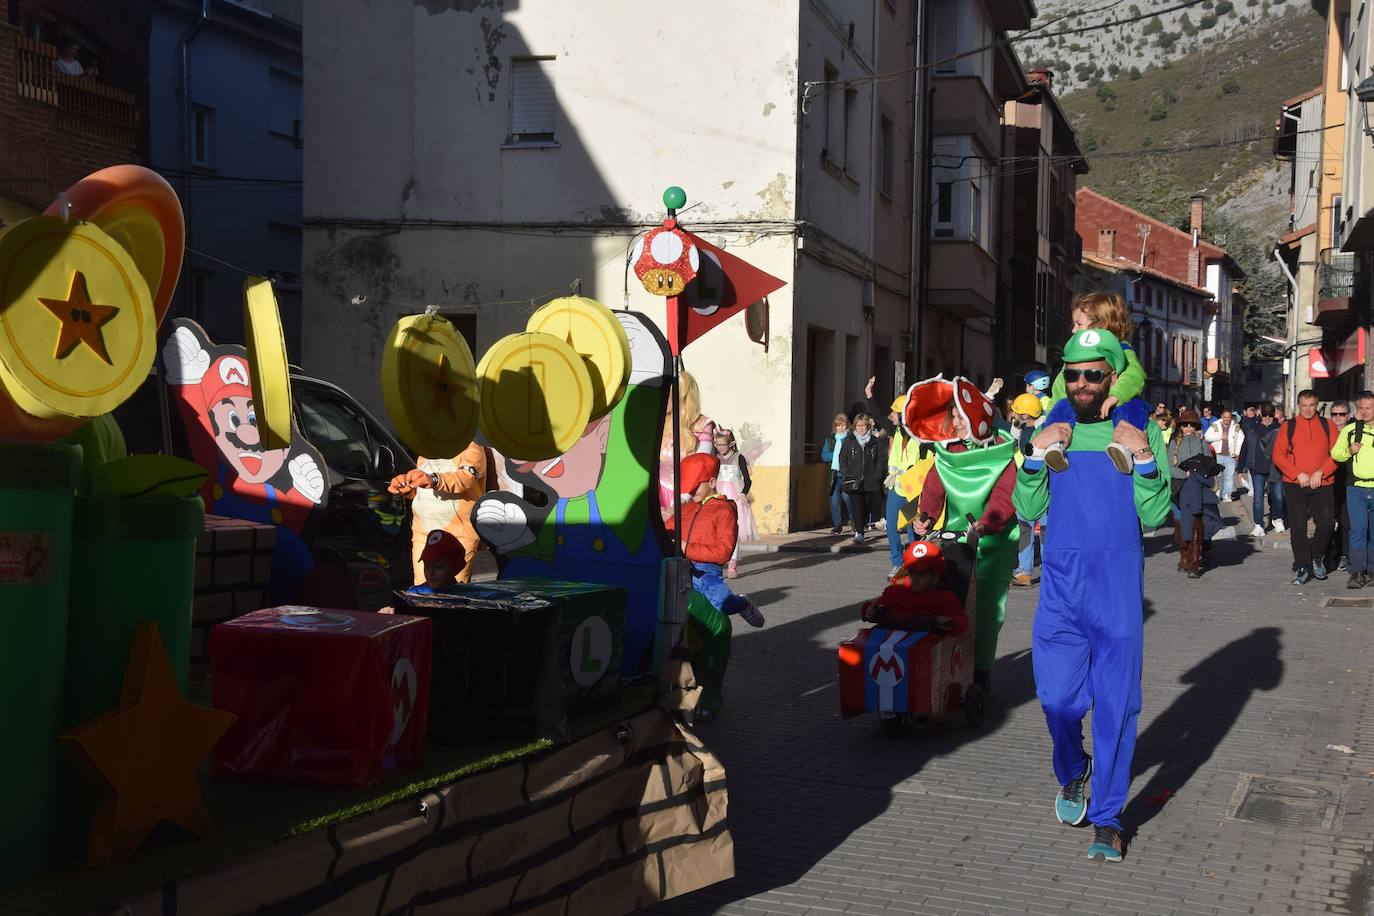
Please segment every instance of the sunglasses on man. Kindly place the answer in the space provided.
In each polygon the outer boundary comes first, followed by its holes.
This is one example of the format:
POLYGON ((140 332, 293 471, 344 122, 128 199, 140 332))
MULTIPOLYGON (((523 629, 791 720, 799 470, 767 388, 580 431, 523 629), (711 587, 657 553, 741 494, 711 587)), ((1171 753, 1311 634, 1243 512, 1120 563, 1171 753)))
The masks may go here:
POLYGON ((1191 422, 1183 422, 1179 424, 1180 429, 1199 428, 1199 424, 1191 422))
POLYGON ((1066 368, 1061 372, 1066 383, 1074 383, 1078 381, 1080 377, 1090 384, 1098 384, 1104 381, 1106 374, 1105 370, 1097 369, 1082 369, 1066 368))
POLYGON ((1349 411, 1332 411, 1330 415, 1332 417, 1346 417, 1350 416, 1349 411))

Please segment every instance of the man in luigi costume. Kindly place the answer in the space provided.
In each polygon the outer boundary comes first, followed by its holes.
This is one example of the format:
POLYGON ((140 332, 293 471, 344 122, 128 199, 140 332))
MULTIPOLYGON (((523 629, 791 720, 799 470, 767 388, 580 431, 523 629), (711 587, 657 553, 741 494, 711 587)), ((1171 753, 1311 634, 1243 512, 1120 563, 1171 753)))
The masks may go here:
MULTIPOLYGON (((1170 498, 1163 440, 1156 423, 1145 430, 1100 419, 1100 408, 1126 360, 1119 341, 1110 331, 1092 329, 1076 332, 1064 347, 1064 381, 1078 421, 1069 450, 1075 453, 1067 471, 1050 475, 1039 458, 1027 458, 1017 475, 1014 505, 1023 518, 1048 517, 1042 563, 1040 598, 1033 627, 1032 658, 1037 689, 1053 744, 1053 764, 1059 785, 1054 811, 1059 822, 1075 826, 1087 821, 1095 827, 1088 857, 1114 863, 1123 857, 1120 816, 1128 793, 1140 705, 1143 656, 1143 551, 1140 526, 1158 527, 1170 516, 1170 498), (1104 449, 1113 440, 1132 452, 1135 469, 1129 477, 1117 471, 1104 449), (1091 710, 1095 760, 1084 751, 1081 720, 1091 710)), ((1043 449, 1066 434, 1062 424, 1050 424, 1033 439, 1034 446, 1043 449)))

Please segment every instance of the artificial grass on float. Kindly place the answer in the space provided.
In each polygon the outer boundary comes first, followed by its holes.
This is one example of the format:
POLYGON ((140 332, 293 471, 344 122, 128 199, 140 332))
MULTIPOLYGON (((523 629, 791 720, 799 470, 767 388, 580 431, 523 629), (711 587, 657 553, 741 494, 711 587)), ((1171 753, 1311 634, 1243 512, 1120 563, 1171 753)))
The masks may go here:
MULTIPOLYGON (((555 747, 549 739, 510 740, 477 747, 427 747, 424 766, 368 789, 337 789, 298 785, 209 779, 207 762, 199 773, 206 804, 215 822, 215 833, 205 839, 191 838, 173 826, 162 823, 124 868, 95 870, 71 868, 46 872, 21 885, 0 890, 0 914, 7 916, 54 916, 88 912, 117 904, 122 897, 174 882, 299 835, 364 816, 437 787, 549 752, 555 747)), ((657 688, 626 686, 617 707, 570 720, 573 741, 594 734, 653 705, 657 688)))

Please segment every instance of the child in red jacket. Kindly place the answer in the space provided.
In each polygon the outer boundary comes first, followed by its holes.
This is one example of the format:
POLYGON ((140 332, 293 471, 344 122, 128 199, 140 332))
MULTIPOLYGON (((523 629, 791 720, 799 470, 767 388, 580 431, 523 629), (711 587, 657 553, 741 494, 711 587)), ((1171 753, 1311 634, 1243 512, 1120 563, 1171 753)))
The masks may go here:
POLYGON ((917 541, 907 546, 902 567, 879 598, 864 603, 861 612, 862 620, 889 628, 907 630, 923 630, 943 636, 963 634, 968 626, 968 618, 956 595, 947 589, 938 587, 946 572, 946 561, 937 544, 917 541))
MULTIPOLYGON (((681 523, 686 533, 682 539, 682 553, 692 564, 693 587, 711 602, 714 607, 726 614, 737 614, 752 626, 761 627, 764 623, 764 616, 747 597, 734 595, 724 581, 723 566, 729 562, 736 548, 738 537, 738 521, 734 502, 714 491, 720 460, 711 453, 695 453, 682 459, 680 466, 681 523)), ((670 516, 668 526, 671 530, 674 522, 670 516)))

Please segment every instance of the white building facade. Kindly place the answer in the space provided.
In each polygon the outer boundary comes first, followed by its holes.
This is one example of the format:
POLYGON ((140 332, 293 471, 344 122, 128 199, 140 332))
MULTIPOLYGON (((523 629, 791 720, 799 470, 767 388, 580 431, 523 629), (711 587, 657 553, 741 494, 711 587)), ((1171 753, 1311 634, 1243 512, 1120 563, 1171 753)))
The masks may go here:
POLYGON ((699 380, 704 411, 762 452, 753 470, 756 517, 766 533, 821 521, 829 472, 816 459, 831 416, 860 396, 867 376, 879 376, 878 398, 890 399, 911 347, 913 83, 871 79, 914 60, 914 4, 872 0, 705 0, 657 21, 609 0, 467 4, 305 0, 304 47, 306 144, 303 275, 305 369, 342 384, 380 411, 380 346, 395 319, 435 303, 467 335, 478 355, 503 335, 522 329, 533 307, 571 290, 663 321, 665 302, 644 292, 626 269, 626 253, 637 234, 663 219, 661 192, 671 184, 687 189, 682 225, 789 284, 770 298, 768 348, 750 340, 738 315, 686 350, 685 365, 699 380))

